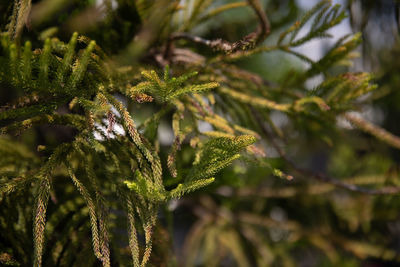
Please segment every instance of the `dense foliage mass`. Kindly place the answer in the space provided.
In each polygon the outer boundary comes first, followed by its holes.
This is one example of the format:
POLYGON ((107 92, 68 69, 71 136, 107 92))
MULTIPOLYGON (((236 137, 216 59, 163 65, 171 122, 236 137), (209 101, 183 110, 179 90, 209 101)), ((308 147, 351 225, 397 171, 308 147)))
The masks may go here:
MULTIPOLYGON (((375 68, 375 78, 369 72, 352 72, 351 66, 364 36, 368 36, 365 27, 352 18, 353 27, 363 32, 344 36, 328 47, 320 59, 314 60, 300 52, 299 48, 315 40, 332 38, 332 30, 349 16, 347 9, 323 0, 304 13, 294 0, 279 1, 143 0, 92 1, 17 0, 0 2, 0 262, 5 265, 34 266, 246 266, 363 266, 368 262, 396 265, 400 260, 398 242, 399 223, 397 195, 400 191, 398 173, 400 138, 361 116, 367 109, 384 116, 380 122, 395 132, 400 131, 390 113, 398 110, 396 89, 398 64, 389 59, 375 68)), ((368 14, 376 7, 363 1, 349 1, 349 8, 357 5, 368 14)), ((385 47, 386 58, 399 56, 394 40, 393 47, 385 47)))

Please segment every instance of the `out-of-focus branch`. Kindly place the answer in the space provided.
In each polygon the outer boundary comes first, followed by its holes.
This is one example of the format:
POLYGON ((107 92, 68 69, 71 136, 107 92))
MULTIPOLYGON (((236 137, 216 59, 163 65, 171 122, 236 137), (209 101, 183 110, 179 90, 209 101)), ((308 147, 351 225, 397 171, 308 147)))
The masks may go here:
POLYGON ((306 169, 301 168, 289 158, 286 154, 275 141, 273 136, 269 132, 263 123, 261 115, 252 107, 250 108, 255 118, 263 133, 268 139, 280 156, 280 157, 286 161, 295 172, 302 176, 309 177, 319 181, 331 184, 341 188, 356 192, 373 195, 381 195, 400 194, 400 187, 385 187, 378 189, 371 189, 362 187, 352 184, 347 183, 334 178, 324 173, 319 173, 306 169))
POLYGON ((263 10, 260 0, 248 0, 249 5, 253 8, 259 20, 259 25, 255 31, 247 35, 240 40, 232 43, 221 39, 209 40, 196 36, 191 35, 187 33, 176 33, 171 35, 169 42, 167 46, 165 55, 168 55, 171 48, 172 42, 179 39, 185 39, 195 43, 201 44, 209 47, 213 49, 227 53, 231 53, 235 52, 239 50, 245 50, 253 47, 265 39, 269 35, 270 31, 270 23, 266 14, 263 10))
POLYGON ((349 113, 347 113, 343 115, 345 119, 349 121, 350 123, 359 129, 374 136, 378 139, 391 146, 395 148, 400 149, 400 137, 394 135, 384 129, 369 122, 358 116, 355 116, 349 113))

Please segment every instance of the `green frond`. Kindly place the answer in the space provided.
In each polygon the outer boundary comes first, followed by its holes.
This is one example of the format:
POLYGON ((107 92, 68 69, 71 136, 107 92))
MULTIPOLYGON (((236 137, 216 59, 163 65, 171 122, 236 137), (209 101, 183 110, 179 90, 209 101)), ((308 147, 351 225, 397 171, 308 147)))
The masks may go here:
POLYGON ((297 36, 300 30, 321 8, 323 10, 321 11, 322 13, 325 9, 325 13, 327 9, 323 7, 330 6, 331 4, 331 0, 323 0, 325 1, 321 1, 318 3, 311 9, 305 13, 298 23, 296 21, 296 26, 294 30, 290 39, 290 42, 292 42, 297 36))
POLYGON ((321 97, 329 106, 338 107, 342 106, 343 107, 349 102, 354 100, 358 98, 359 96, 364 95, 376 89, 378 85, 371 83, 372 78, 370 74, 366 73, 348 73, 332 77, 327 79, 321 84, 313 90, 312 94, 321 97), (338 104, 342 102, 342 105, 338 104))
POLYGON ((351 39, 346 42, 344 42, 349 36, 345 36, 337 41, 337 43, 327 52, 325 56, 318 61, 313 63, 311 68, 306 72, 307 78, 323 72, 333 65, 347 56, 356 48, 360 45, 361 41, 361 33, 353 35, 351 39))
POLYGON ((5 197, 10 194, 24 189, 34 180, 35 180, 35 177, 31 176, 24 176, 20 177, 16 177, 10 180, 1 179, 0 186, 0 204, 4 197, 5 197))
POLYGON ((160 187, 162 183, 161 178, 162 174, 162 170, 160 161, 157 155, 151 151, 152 149, 150 148, 142 141, 143 137, 139 134, 133 121, 129 113, 120 101, 119 101, 112 96, 107 94, 105 96, 110 103, 116 108, 121 115, 124 122, 124 125, 128 133, 131 137, 133 141, 151 165, 152 168, 154 180, 160 187))
POLYGON ((93 250, 97 258, 101 260, 103 257, 100 250, 100 239, 98 227, 98 218, 96 212, 96 207, 92 198, 89 192, 86 188, 82 183, 82 182, 78 180, 73 169, 72 168, 69 163, 65 162, 67 169, 69 175, 77 189, 80 193, 85 201, 89 210, 89 215, 91 227, 92 237, 93 250))
POLYGON ((8 125, 0 128, 0 133, 4 134, 9 133, 16 132, 20 133, 36 125, 42 124, 69 125, 74 127, 79 130, 83 131, 85 129, 85 125, 84 121, 81 116, 74 114, 69 114, 63 115, 53 114, 51 115, 47 114, 39 115, 22 121, 18 121, 8 125))
POLYGON ((73 70, 68 82, 67 83, 67 87, 69 90, 76 91, 74 90, 78 83, 81 81, 86 70, 93 50, 94 50, 96 44, 95 41, 91 41, 87 47, 84 51, 82 55, 79 59, 77 59, 74 65, 73 70))
MULTIPOLYGON (((330 36, 327 32, 327 30, 339 24, 342 20, 346 18, 346 12, 340 9, 340 5, 331 6, 331 1, 321 1, 308 12, 306 13, 300 21, 295 24, 294 28, 289 29, 284 35, 291 33, 291 36, 289 42, 289 47, 294 47, 299 46, 310 40, 315 38, 319 38, 330 37, 330 36), (297 38, 298 34, 302 28, 315 14, 316 14, 310 30, 307 34, 300 38, 297 38)), ((280 41, 282 41, 285 36, 281 37, 280 41)))
POLYGON ((177 137, 172 145, 170 153, 168 154, 167 163, 168 168, 172 177, 177 177, 176 159, 176 155, 178 150, 180 146, 180 139, 181 138, 177 137))
POLYGON ((21 118, 25 118, 31 116, 35 116, 41 114, 49 114, 53 112, 57 107, 57 103, 53 101, 45 104, 39 104, 15 109, 11 109, 4 111, 0 113, 0 121, 3 120, 21 118))
POLYGON ((23 81, 26 85, 26 87, 28 87, 30 82, 31 82, 32 68, 32 46, 31 42, 27 41, 25 44, 23 52, 23 55, 21 59, 21 77, 23 81))
POLYGON ((215 131, 209 131, 201 133, 206 136, 215 138, 222 137, 233 138, 234 136, 233 134, 225 133, 227 132, 215 131))
POLYGON ((168 196, 170 199, 183 197, 182 196, 191 192, 207 186, 215 181, 215 177, 210 177, 212 178, 205 179, 201 179, 184 183, 182 184, 178 184, 178 186, 169 192, 168 196))
POLYGON ((47 85, 49 74, 50 68, 51 47, 51 43, 50 39, 46 39, 44 45, 43 51, 41 55, 40 54, 39 65, 39 74, 38 83, 47 85))
MULTIPOLYGON (((9 61, 10 59, 9 65, 10 71, 13 76, 11 77, 12 81, 17 82, 20 77, 18 55, 17 45, 15 43, 11 43, 9 47, 9 61)), ((5 74, 4 76, 6 76, 5 74)))
POLYGON ((300 112, 304 110, 305 108, 303 107, 307 104, 313 103, 317 105, 322 112, 329 110, 330 108, 325 102, 323 99, 315 96, 310 96, 312 97, 304 97, 298 100, 294 103, 294 107, 293 107, 296 112, 300 112))
POLYGON ((127 205, 128 213, 127 213, 129 228, 129 245, 131 252, 132 259, 133 265, 135 267, 140 267, 140 255, 139 246, 136 227, 135 224, 135 217, 133 205, 132 201, 129 198, 127 201, 127 205))
POLYGON ((143 92, 148 93, 152 95, 157 99, 162 102, 171 102, 176 99, 183 95, 191 93, 197 93, 206 91, 210 90, 219 86, 219 84, 215 82, 197 85, 183 85, 188 79, 198 74, 197 72, 190 72, 182 75, 178 77, 169 78, 169 67, 166 67, 164 71, 164 80, 161 80, 155 71, 142 71, 142 76, 148 81, 142 82, 131 88, 130 93, 132 98, 139 93, 143 92))
POLYGON ((193 166, 186 178, 188 182, 211 177, 212 176, 222 169, 226 167, 233 161, 240 157, 239 151, 248 146, 252 144, 256 141, 256 137, 249 135, 241 135, 243 136, 232 137, 234 138, 226 137, 221 137, 212 139, 205 143, 199 152, 198 157, 195 161, 193 166))
POLYGON ((42 258, 44 246, 44 232, 46 223, 46 219, 47 205, 49 197, 50 191, 50 183, 49 178, 43 177, 41 180, 36 198, 35 210, 33 216, 34 218, 33 223, 34 245, 34 266, 42 266, 42 258))
POLYGON ((288 47, 284 47, 282 48, 281 49, 281 50, 287 53, 295 56, 301 60, 312 65, 315 63, 313 60, 303 54, 300 53, 290 49, 288 47))
POLYGON ((147 223, 145 223, 143 227, 145 232, 145 248, 144 253, 142 259, 141 266, 144 267, 146 266, 150 258, 150 256, 152 249, 152 241, 153 229, 155 222, 155 218, 154 214, 147 223))
POLYGON ((291 104, 283 104, 275 103, 274 101, 259 97, 253 96, 236 91, 225 87, 220 87, 219 91, 234 99, 246 104, 251 104, 258 107, 266 108, 274 110, 278 110, 284 112, 285 112, 289 111, 290 105, 291 104))
POLYGON ((23 28, 28 22, 32 4, 31 5, 31 0, 14 0, 14 5, 13 12, 10 24, 8 26, 8 32, 12 39, 16 39, 20 37, 23 28))
POLYGON ((139 170, 135 170, 135 175, 136 181, 124 181, 124 182, 130 190, 134 191, 137 195, 142 196, 147 200, 154 202, 159 202, 164 200, 165 199, 165 195, 164 188, 155 183, 148 177, 144 177, 139 170))
POLYGON ((182 95, 190 93, 198 93, 208 91, 215 88, 219 86, 219 83, 215 82, 210 82, 212 83, 208 83, 199 85, 192 85, 186 86, 182 88, 177 89, 173 92, 169 94, 166 98, 167 102, 168 101, 172 99, 180 97, 182 95))
POLYGON ((66 73, 70 70, 73 59, 73 57, 75 53, 75 48, 77 43, 78 33, 74 32, 68 44, 67 49, 61 63, 58 68, 56 72, 57 77, 57 81, 60 85, 61 84, 65 81, 65 77, 66 73))
POLYGON ((221 117, 217 115, 212 116, 214 117, 208 116, 202 118, 202 119, 210 124, 215 127, 215 128, 232 135, 234 134, 234 129, 229 125, 228 121, 221 117))

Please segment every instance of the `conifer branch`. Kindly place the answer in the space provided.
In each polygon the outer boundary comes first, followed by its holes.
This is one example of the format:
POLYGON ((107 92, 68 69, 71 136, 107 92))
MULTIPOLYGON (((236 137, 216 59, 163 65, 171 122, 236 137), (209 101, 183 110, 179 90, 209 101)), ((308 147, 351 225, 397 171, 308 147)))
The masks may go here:
POLYGON ((138 242, 137 233, 135 223, 135 218, 133 204, 132 202, 128 197, 127 202, 127 206, 128 210, 127 217, 128 215, 129 233, 129 247, 130 247, 133 264, 134 267, 140 267, 139 243, 138 242))
POLYGON ((155 180, 158 185, 161 185, 161 177, 162 171, 160 162, 157 156, 143 143, 142 138, 138 132, 131 117, 126 109, 123 104, 110 95, 106 94, 107 100, 111 102, 116 108, 120 113, 124 121, 125 126, 129 134, 137 147, 138 147, 149 162, 151 164, 155 180))
MULTIPOLYGON (((99 234, 100 240, 100 249, 102 257, 102 261, 104 266, 110 266, 110 257, 109 242, 108 231, 107 216, 108 216, 105 205, 105 200, 103 196, 97 183, 97 178, 95 174, 94 170, 92 166, 92 162, 87 159, 85 161, 85 170, 90 182, 93 186, 95 191, 96 198, 96 202, 98 209, 99 234)), ((82 154, 83 157, 86 154, 82 154)), ((80 153, 83 153, 81 150, 80 153)))
POLYGON ((13 40, 18 40, 22 32, 23 28, 25 25, 29 25, 29 17, 31 9, 32 3, 31 5, 31 0, 14 0, 14 5, 13 12, 11 20, 11 22, 8 26, 8 32, 10 36, 11 36, 13 40))
POLYGON ((215 177, 210 177, 212 178, 205 179, 201 179, 182 184, 178 184, 176 188, 169 192, 169 198, 173 199, 174 198, 179 198, 183 196, 183 195, 207 186, 215 181, 215 177))
POLYGON ((153 227, 154 227, 156 218, 154 214, 147 223, 145 223, 143 227, 145 232, 145 248, 144 253, 142 258, 141 267, 145 267, 147 264, 150 258, 150 256, 152 249, 152 245, 153 227))
POLYGON ((251 104, 260 107, 287 112, 289 111, 291 105, 289 104, 280 104, 264 98, 254 97, 255 96, 250 96, 247 94, 241 93, 228 88, 222 87, 218 90, 225 94, 243 103, 247 104, 251 104))
POLYGON ((89 211, 90 222, 91 226, 92 238, 93 249, 95 254, 98 259, 102 260, 104 266, 107 266, 107 261, 103 261, 103 258, 100 247, 100 239, 98 227, 98 218, 96 214, 96 207, 90 195, 90 194, 86 188, 77 178, 72 168, 69 163, 66 161, 64 163, 67 169, 68 173, 74 184, 84 199, 88 207, 89 211))
POLYGON ((80 115, 71 114, 67 114, 63 115, 55 114, 48 115, 47 113, 43 115, 39 115, 22 121, 15 122, 6 126, 0 128, 0 133, 4 134, 9 133, 15 132, 20 133, 36 125, 42 124, 69 125, 75 127, 81 131, 85 129, 85 125, 83 120, 80 115))
POLYGON ((34 218, 33 224, 34 242, 34 266, 42 266, 42 258, 44 246, 44 233, 46 221, 46 217, 47 205, 49 197, 50 189, 50 180, 46 177, 42 177, 38 190, 36 198, 36 203, 33 216, 34 218))

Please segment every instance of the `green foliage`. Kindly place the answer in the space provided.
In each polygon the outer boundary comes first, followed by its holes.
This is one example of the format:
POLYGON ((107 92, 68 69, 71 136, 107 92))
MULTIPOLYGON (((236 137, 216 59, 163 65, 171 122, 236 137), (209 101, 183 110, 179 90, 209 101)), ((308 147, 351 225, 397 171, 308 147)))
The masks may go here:
POLYGON ((188 79, 198 74, 197 72, 193 72, 183 75, 179 77, 174 77, 170 78, 169 75, 170 70, 167 64, 164 73, 164 80, 162 81, 158 76, 155 71, 144 71, 140 74, 146 78, 147 82, 142 82, 132 88, 130 92, 132 98, 137 98, 139 94, 146 92, 151 94, 162 102, 172 101, 177 98, 185 94, 192 93, 201 93, 212 89, 218 87, 218 83, 215 82, 198 85, 192 85, 182 86, 188 79))
POLYGON ((255 137, 248 135, 244 135, 233 138, 225 137, 221 137, 212 139, 205 144, 201 148, 196 155, 196 159, 194 163, 194 167, 190 170, 187 178, 186 179, 190 181, 206 178, 216 174, 220 170, 224 168, 240 156, 238 153, 240 150, 250 145, 256 141, 255 137))
POLYGON ((300 21, 296 22, 293 26, 286 31, 281 34, 280 38, 278 43, 280 44, 287 35, 290 35, 288 46, 293 47, 299 46, 312 39, 317 38, 331 37, 331 35, 327 33, 327 30, 339 24, 346 16, 345 11, 341 9, 340 5, 336 5, 332 6, 330 0, 321 1, 305 14, 300 21), (313 16, 314 20, 308 33, 301 38, 297 38, 300 31, 313 16))
POLYGON ((213 1, 105 1, 101 7, 94 7, 94 1, 35 1, 17 0, 7 5, 9 20, 7 25, 1 25, 0 46, 0 201, 0 264, 26 266, 127 266, 222 266, 226 262, 242 266, 294 266, 303 249, 316 254, 316 262, 329 266, 353 264, 356 259, 372 258, 396 262, 400 260, 393 249, 380 242, 389 240, 372 227, 393 218, 398 206, 391 198, 354 195, 338 188, 373 194, 393 194, 399 192, 396 172, 390 173, 394 161, 385 154, 388 146, 400 148, 400 138, 350 113, 372 104, 380 90, 369 72, 341 72, 347 67, 362 39, 360 34, 342 37, 316 62, 294 49, 314 39, 331 37, 328 31, 346 19, 345 9, 323 0, 295 22, 291 12, 282 20, 267 18, 265 10, 276 10, 279 16, 289 7, 298 10, 294 1, 268 1, 265 9, 259 0, 232 3, 213 1), (264 52, 272 53, 284 51, 308 63, 304 70, 285 72, 286 79, 280 83, 273 83, 241 67, 241 59, 249 60, 264 52), (252 9, 259 24, 255 31, 244 36, 242 30, 219 30, 213 22, 230 12, 241 12, 252 9), (185 237, 183 259, 170 256, 174 230, 180 226, 191 231, 185 237), (350 133, 336 124, 336 119, 344 119, 373 138, 363 136, 353 144, 344 138, 350 133), (325 151, 327 166, 321 166, 322 174, 298 167, 296 161, 306 167, 319 149, 325 151), (173 204, 190 207, 190 220, 174 220, 173 204), (307 80, 321 74, 324 81, 310 90, 304 85, 307 80), (356 164, 358 150, 368 150, 372 141, 376 150, 356 164), (262 44, 271 32, 280 34, 275 45, 262 44), (213 36, 217 32, 239 41, 229 42, 217 36, 210 40, 195 35, 213 36), (380 207, 394 204, 388 213, 379 216, 380 207), (82 35, 75 32, 77 24, 84 25, 82 35), (304 36, 298 36, 310 25, 304 36))

